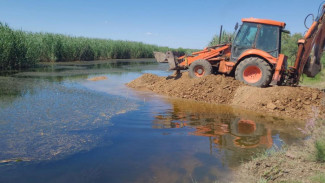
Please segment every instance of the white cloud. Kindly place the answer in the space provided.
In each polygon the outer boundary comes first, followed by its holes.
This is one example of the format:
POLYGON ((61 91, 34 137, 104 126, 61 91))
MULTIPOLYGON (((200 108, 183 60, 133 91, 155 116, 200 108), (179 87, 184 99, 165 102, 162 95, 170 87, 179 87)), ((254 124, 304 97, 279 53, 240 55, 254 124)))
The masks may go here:
POLYGON ((149 36, 154 34, 151 32, 146 32, 146 35, 150 35, 149 36))

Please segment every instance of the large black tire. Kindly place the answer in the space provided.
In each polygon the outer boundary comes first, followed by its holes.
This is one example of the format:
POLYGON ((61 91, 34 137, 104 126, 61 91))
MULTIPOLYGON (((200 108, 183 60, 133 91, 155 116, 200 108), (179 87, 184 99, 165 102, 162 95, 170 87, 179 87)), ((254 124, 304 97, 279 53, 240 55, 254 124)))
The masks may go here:
POLYGON ((212 73, 212 67, 210 63, 206 60, 201 59, 193 62, 189 67, 189 76, 192 78, 197 78, 209 75, 212 73))
POLYGON ((245 59, 237 66, 235 73, 235 78, 240 81, 244 82, 246 84, 258 87, 268 87, 272 79, 272 69, 270 65, 264 60, 260 58, 256 57, 250 57, 245 59))

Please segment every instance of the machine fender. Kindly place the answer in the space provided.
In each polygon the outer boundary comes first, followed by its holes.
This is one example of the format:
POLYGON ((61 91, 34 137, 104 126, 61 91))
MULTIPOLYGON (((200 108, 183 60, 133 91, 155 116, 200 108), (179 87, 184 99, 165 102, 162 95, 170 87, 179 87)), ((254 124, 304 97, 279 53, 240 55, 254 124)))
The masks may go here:
POLYGON ((278 60, 278 61, 276 65, 272 80, 271 84, 274 85, 278 84, 282 84, 281 79, 283 77, 283 73, 286 71, 287 67, 287 56, 283 55, 285 54, 280 54, 278 60))
POLYGON ((257 49, 252 49, 248 50, 244 52, 238 57, 238 61, 239 61, 238 63, 245 58, 249 56, 257 56, 262 58, 269 62, 269 63, 273 65, 277 63, 277 58, 274 57, 268 53, 264 51, 257 49))

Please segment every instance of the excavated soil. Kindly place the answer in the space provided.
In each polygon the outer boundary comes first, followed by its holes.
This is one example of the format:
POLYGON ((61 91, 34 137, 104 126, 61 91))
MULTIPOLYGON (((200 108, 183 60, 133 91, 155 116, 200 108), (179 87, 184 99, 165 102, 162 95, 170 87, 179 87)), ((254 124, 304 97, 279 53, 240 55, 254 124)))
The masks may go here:
POLYGON ((219 104, 224 104, 236 106, 251 110, 257 111, 272 115, 283 117, 292 117, 292 118, 305 120, 314 115, 319 111, 318 117, 324 118, 325 114, 325 94, 321 90, 307 87, 299 87, 277 86, 265 88, 259 88, 245 85, 231 77, 227 77, 222 75, 211 75, 201 78, 193 79, 189 78, 188 73, 186 72, 177 77, 167 76, 169 77, 162 77, 152 74, 145 74, 129 83, 126 85, 135 89, 152 91, 159 94, 180 98, 219 104))

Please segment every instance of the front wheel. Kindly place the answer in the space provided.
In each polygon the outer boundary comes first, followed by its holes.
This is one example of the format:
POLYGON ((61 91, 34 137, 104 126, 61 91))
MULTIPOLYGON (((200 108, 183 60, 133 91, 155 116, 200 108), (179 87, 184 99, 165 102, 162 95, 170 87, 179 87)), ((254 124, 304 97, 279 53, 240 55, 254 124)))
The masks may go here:
POLYGON ((265 87, 269 85, 272 79, 272 70, 270 65, 264 60, 260 58, 256 57, 245 58, 238 66, 235 72, 235 78, 240 81, 244 82, 246 84, 259 87, 265 87))
POLYGON ((195 60, 189 67, 189 76, 192 78, 197 78, 202 77, 208 75, 210 75, 212 72, 212 67, 210 63, 206 60, 195 60))

